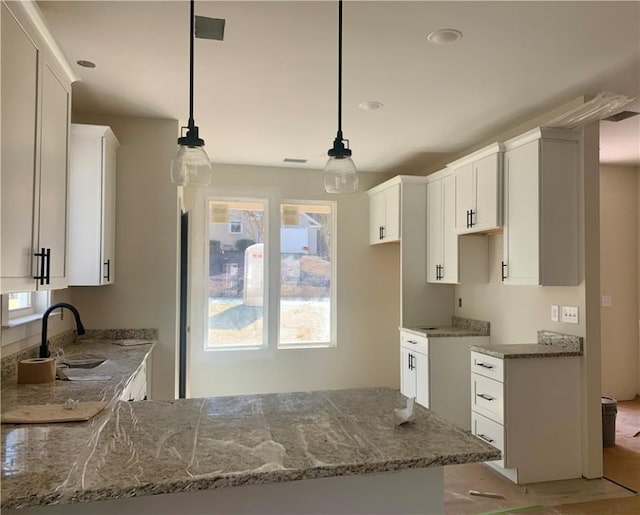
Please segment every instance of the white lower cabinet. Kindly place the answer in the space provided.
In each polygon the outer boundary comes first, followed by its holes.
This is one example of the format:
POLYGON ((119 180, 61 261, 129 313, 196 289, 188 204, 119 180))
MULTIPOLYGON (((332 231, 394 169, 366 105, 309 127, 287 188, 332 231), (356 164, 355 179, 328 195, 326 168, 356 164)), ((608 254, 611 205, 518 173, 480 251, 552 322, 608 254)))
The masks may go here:
POLYGON ((429 337, 402 330, 400 334, 401 372, 401 393, 407 397, 415 397, 417 403, 427 408, 452 423, 465 430, 470 430, 470 405, 468 392, 470 387, 469 381, 470 373, 468 354, 470 345, 481 345, 489 342, 489 337, 429 337))
POLYGON ((502 460, 487 463, 516 484, 577 478, 581 477, 580 371, 580 356, 548 357, 520 357, 503 359, 471 351, 471 433, 502 451, 502 460))

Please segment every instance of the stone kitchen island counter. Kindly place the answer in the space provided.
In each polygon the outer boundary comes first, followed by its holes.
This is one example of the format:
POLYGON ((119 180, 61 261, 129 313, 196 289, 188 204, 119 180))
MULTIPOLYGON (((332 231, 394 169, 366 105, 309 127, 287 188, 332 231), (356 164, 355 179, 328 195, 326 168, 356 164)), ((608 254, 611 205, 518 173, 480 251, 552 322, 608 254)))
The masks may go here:
POLYGON ((21 508, 14 513, 256 513, 435 513, 443 511, 443 465, 496 460, 501 452, 449 424, 418 405, 414 422, 400 426, 394 424, 394 408, 404 408, 404 397, 394 389, 370 388, 360 389, 128 403, 119 402, 103 424, 83 433, 82 428, 90 423, 37 426, 7 426, 3 431, 3 509, 21 508))

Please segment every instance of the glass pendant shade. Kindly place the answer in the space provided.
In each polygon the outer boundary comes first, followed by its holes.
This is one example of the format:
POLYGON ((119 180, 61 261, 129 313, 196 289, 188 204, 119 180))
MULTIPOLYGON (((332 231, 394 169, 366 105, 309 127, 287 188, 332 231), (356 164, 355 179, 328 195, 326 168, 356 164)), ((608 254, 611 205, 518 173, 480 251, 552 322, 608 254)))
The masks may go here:
POLYGON ((324 185, 326 193, 340 194, 357 193, 359 185, 359 179, 355 164, 349 156, 341 156, 337 157, 330 157, 327 162, 324 169, 324 185))
POLYGON ((212 168, 211 163, 203 147, 197 146, 179 145, 176 155, 172 161, 171 166, 171 179, 174 184, 187 187, 192 186, 198 187, 207 186, 211 183, 212 168))

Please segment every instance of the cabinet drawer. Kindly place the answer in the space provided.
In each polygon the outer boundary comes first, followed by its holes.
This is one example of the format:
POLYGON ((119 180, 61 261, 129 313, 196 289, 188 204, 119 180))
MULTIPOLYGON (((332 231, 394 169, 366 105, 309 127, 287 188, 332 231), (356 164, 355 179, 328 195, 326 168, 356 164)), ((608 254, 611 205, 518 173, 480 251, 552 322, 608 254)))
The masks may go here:
POLYGON ((401 331, 401 346, 410 350, 412 350, 423 354, 428 355, 428 338, 424 336, 420 336, 407 332, 401 331))
POLYGON ((504 360, 499 358, 472 351, 471 354, 471 372, 502 382, 504 382, 504 360))
POLYGON ((472 373, 471 377, 472 387, 472 397, 471 402, 473 410, 485 416, 498 423, 503 424, 504 420, 504 384, 477 374, 472 373))
POLYGON ((472 411, 471 418, 472 416, 472 434, 500 450, 502 453, 502 459, 497 462, 503 467, 505 455, 504 437, 505 433, 504 426, 489 419, 478 413, 472 411))

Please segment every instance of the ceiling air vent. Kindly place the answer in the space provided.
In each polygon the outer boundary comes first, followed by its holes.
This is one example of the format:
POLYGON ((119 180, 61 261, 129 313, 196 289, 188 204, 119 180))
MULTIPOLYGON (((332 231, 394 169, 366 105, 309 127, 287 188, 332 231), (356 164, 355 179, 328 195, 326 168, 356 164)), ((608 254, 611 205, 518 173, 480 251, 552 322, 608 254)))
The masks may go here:
POLYGON ((606 121, 617 122, 636 116, 640 113, 632 111, 623 111, 605 118, 603 119, 606 121))
POLYGON ((307 161, 307 159, 289 158, 284 158, 283 162, 288 163, 299 163, 297 164, 306 163, 307 161))

